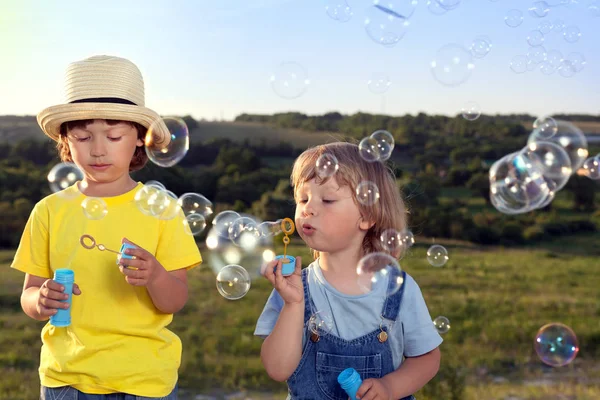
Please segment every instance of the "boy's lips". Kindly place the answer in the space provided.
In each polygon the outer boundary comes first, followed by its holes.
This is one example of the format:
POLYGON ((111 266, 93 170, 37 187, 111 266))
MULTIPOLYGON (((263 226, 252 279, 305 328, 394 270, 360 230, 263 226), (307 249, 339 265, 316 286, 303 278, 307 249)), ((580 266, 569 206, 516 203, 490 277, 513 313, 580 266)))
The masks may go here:
POLYGON ((312 225, 308 224, 302 224, 301 229, 302 227, 302 231, 304 234, 309 236, 315 233, 316 230, 312 225))
POLYGON ((92 164, 89 166, 96 170, 104 170, 111 166, 109 165, 111 164, 92 164))

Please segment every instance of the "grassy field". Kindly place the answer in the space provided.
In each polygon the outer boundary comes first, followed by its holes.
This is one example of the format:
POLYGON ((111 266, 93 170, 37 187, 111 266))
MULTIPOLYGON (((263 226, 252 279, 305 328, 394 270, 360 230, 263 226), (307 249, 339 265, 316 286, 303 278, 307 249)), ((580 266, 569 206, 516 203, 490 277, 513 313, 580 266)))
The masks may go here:
MULTIPOLYGON (((418 399, 452 399, 460 390, 461 378, 466 383, 464 399, 600 399, 600 314, 598 261, 596 249, 600 234, 565 238, 533 248, 529 247, 517 249, 481 248, 465 242, 442 242, 449 249, 450 261, 442 268, 433 268, 427 264, 424 253, 433 240, 421 237, 400 262, 402 267, 416 279, 424 293, 432 318, 442 314, 450 319, 452 328, 444 337, 442 373, 419 393, 418 399), (537 359, 533 346, 533 339, 539 327, 550 322, 562 322, 572 327, 577 334, 581 350, 576 360, 569 366, 555 369, 545 366, 537 359)), ((265 280, 254 281, 250 292, 240 301, 226 301, 215 290, 214 273, 206 266, 190 272, 191 300, 170 326, 184 341, 184 353, 180 375, 183 399, 191 399, 199 393, 212 394, 213 398, 243 398, 268 399, 283 398, 284 385, 270 381, 262 369, 259 358, 261 341, 251 334, 270 290, 265 280)), ((23 277, 21 273, 8 268, 13 255, 13 251, 2 251, 0 257, 0 399, 35 399, 39 389, 37 370, 40 343, 39 334, 43 324, 30 319, 21 311, 19 301, 23 277)), ((303 256, 305 266, 310 262, 309 253, 297 241, 289 253, 303 256)))

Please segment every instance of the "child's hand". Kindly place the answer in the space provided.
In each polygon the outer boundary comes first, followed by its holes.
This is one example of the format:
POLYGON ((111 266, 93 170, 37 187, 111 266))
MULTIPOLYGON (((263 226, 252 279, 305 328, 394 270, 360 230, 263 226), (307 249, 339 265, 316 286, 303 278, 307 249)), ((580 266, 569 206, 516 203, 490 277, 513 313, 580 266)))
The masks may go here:
POLYGON ((370 378, 364 380, 359 388, 356 393, 356 398, 363 400, 392 400, 392 394, 390 390, 382 379, 374 379, 370 378))
MULTIPOLYGON (((36 310, 39 315, 45 317, 49 317, 57 313, 57 309, 68 309, 70 304, 61 302, 59 301, 68 299, 68 294, 65 294, 63 285, 51 279, 47 279, 40 288, 38 292, 38 300, 36 304, 36 310)), ((80 295, 81 291, 77 284, 73 284, 73 288, 72 293, 75 295, 80 295)))
POLYGON ((138 246, 134 243, 125 238, 121 241, 136 246, 136 249, 126 249, 125 254, 136 257, 133 259, 121 258, 119 268, 121 273, 125 275, 125 279, 130 285, 137 286, 146 286, 154 281, 159 276, 161 271, 165 271, 163 267, 152 254, 138 246), (131 269, 127 267, 137 268, 135 269, 131 269))
POLYGON ((266 266, 264 273, 265 276, 271 283, 280 295, 286 304, 303 303, 304 299, 304 293, 301 275, 301 257, 296 257, 296 266, 293 274, 285 277, 282 274, 282 260, 280 259, 269 262, 266 266), (276 265, 276 272, 274 270, 276 265))

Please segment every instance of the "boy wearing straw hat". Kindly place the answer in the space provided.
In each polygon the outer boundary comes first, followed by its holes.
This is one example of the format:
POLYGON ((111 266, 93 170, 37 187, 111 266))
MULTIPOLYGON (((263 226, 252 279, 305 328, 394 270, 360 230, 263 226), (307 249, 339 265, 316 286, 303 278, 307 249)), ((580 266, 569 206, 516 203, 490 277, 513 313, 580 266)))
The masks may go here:
POLYGON ((99 400, 176 399, 178 373, 182 348, 180 339, 167 328, 173 317, 187 302, 187 270, 200 264, 202 260, 193 237, 185 233, 182 214, 170 220, 162 220, 144 214, 137 209, 134 197, 144 185, 130 178, 130 172, 142 168, 147 161, 144 145, 150 143, 163 149, 170 141, 169 131, 158 115, 144 105, 144 83, 139 69, 127 59, 107 56, 95 56, 69 65, 66 76, 66 103, 44 109, 37 117, 44 134, 56 141, 62 161, 73 161, 84 174, 83 180, 60 192, 50 195, 36 204, 30 216, 11 267, 26 273, 21 300, 23 311, 33 319, 44 321, 66 305, 60 301, 67 297, 62 286, 51 279, 56 268, 68 268, 74 270, 75 282, 71 307, 71 325, 59 328, 48 323, 43 327, 40 365, 41 399, 88 399, 99 400), (86 250, 80 243, 82 235, 89 235, 109 249, 119 249, 123 242, 135 243, 136 248, 129 250, 134 259, 126 259, 127 266, 116 267, 114 253, 86 250), (81 203, 88 197, 103 198, 107 214, 101 220, 89 220, 82 211, 81 203))

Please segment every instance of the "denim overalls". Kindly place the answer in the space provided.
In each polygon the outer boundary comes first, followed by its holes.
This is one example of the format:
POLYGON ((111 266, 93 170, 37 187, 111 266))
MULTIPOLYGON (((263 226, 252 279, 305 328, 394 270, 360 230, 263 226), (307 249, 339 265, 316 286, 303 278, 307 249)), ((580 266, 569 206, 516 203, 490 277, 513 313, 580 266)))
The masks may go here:
MULTIPOLYGON (((317 335, 309 329, 309 319, 316 308, 310 295, 307 279, 307 269, 303 269, 302 274, 305 306, 304 321, 306 338, 300 362, 297 368, 287 381, 289 393, 287 397, 296 400, 348 400, 348 396, 338 383, 337 377, 344 369, 352 367, 357 370, 363 380, 370 378, 379 378, 394 371, 392 353, 387 336, 388 328, 382 323, 379 328, 365 335, 349 341, 320 330, 317 335)), ((381 316, 389 321, 396 321, 399 311, 404 289, 403 284, 399 291, 385 299, 381 316)), ((410 400, 415 398, 411 395, 400 400, 410 400)), ((394 279, 390 276, 390 286, 394 279)), ((406 272, 401 272, 404 279, 406 272)))

